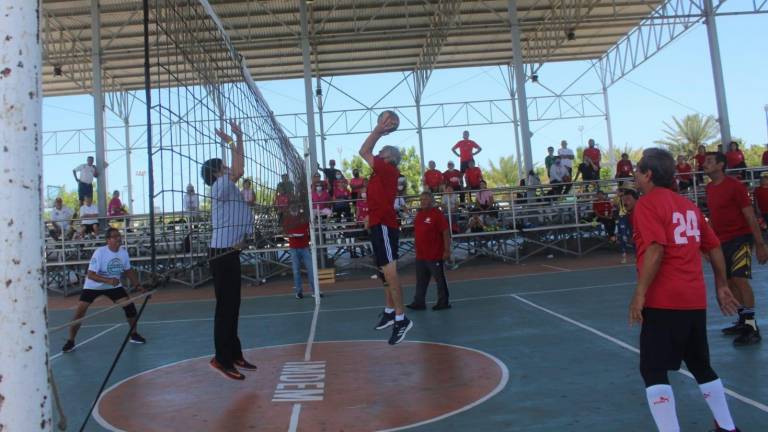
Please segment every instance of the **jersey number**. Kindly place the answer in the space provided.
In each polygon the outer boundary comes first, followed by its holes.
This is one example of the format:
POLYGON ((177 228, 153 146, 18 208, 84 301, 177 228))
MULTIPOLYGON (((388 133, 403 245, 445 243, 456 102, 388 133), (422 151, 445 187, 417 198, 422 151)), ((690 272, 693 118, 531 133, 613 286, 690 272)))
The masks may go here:
POLYGON ((675 226, 674 231, 674 239, 676 244, 688 244, 688 237, 695 237, 696 242, 700 242, 700 231, 698 227, 698 219, 696 214, 693 210, 688 210, 685 215, 679 212, 674 212, 672 215, 672 222, 675 226))

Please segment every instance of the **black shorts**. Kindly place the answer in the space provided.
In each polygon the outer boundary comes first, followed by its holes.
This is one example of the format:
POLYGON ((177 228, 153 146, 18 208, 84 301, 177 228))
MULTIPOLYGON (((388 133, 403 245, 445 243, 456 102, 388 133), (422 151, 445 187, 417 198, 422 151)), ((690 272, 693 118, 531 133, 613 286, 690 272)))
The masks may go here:
POLYGON ((751 265, 752 261, 751 252, 753 239, 751 235, 743 235, 722 243, 721 246, 725 260, 727 278, 737 277, 751 279, 751 265))
POLYGON ((122 299, 128 298, 128 295, 126 291, 123 287, 116 287, 118 288, 104 289, 106 290, 83 289, 80 296, 79 300, 87 303, 91 303, 97 298, 102 295, 107 296, 111 301, 116 302, 122 299))
POLYGON ((465 173, 469 166, 469 162, 472 161, 474 161, 474 159, 468 159, 470 160, 460 162, 460 171, 461 173, 465 173))
POLYGON ((642 311, 643 319, 640 337, 640 370, 679 370, 682 360, 688 364, 709 365, 709 351, 706 330, 706 310, 674 310, 647 308, 642 311))
POLYGON ((95 227, 99 224, 82 224, 83 230, 84 228, 84 233, 89 234, 95 234, 95 227))
POLYGON ((376 266, 382 267, 398 259, 399 241, 399 229, 380 224, 370 227, 370 239, 375 259, 376 266))

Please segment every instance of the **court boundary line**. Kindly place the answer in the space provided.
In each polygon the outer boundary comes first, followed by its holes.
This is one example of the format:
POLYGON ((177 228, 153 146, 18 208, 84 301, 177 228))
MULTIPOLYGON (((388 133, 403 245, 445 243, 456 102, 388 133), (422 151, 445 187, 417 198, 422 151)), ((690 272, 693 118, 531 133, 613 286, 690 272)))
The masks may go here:
MULTIPOLYGON (((74 348, 80 347, 102 336, 125 324, 123 323, 116 323, 109 328, 81 342, 76 344, 74 348)), ((62 350, 56 354, 50 356, 50 361, 52 362, 58 358, 65 354, 62 350)))
MULTIPOLYGON (((315 303, 312 320, 310 324, 310 329, 308 338, 306 344, 304 356, 304 362, 309 362, 311 359, 311 354, 316 334, 316 330, 320 308, 320 301, 316 301, 315 303)), ((301 403, 294 403, 291 414, 288 430, 290 432, 296 432, 298 427, 302 405, 301 403)))
MULTIPOLYGON (((521 302, 576 326, 582 329, 594 334, 638 355, 640 353, 639 349, 631 345, 590 326, 582 323, 576 320, 537 304, 531 301, 515 295, 510 296, 521 302)), ((768 414, 768 405, 762 403, 725 387, 725 393, 740 401, 764 412, 768 414)), ((692 374, 685 369, 681 368, 677 372, 692 379, 694 378, 692 374)))

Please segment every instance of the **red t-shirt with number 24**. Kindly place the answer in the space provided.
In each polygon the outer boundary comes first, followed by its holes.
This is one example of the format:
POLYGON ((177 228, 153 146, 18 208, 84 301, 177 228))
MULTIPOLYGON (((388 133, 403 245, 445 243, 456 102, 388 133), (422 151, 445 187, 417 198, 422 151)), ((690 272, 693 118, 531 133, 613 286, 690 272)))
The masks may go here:
POLYGON ((639 200, 632 214, 634 234, 637 250, 637 270, 639 275, 642 270, 646 251, 652 243, 659 243, 664 249, 661 265, 646 294, 645 307, 653 308, 685 310, 706 309, 706 288, 704 280, 700 251, 708 251, 720 245, 717 237, 699 210, 692 202, 668 189, 657 186, 639 200))

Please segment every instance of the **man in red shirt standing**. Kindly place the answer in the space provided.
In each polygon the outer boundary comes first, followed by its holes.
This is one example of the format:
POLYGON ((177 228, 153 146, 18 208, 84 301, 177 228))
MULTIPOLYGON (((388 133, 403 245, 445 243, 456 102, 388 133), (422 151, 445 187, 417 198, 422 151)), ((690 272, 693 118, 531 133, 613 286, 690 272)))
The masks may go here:
POLYGON ((397 194, 399 171, 398 166, 401 161, 401 154, 398 148, 393 146, 384 146, 375 157, 372 151, 380 138, 390 132, 398 123, 390 116, 386 115, 379 118, 377 125, 362 145, 359 154, 370 166, 372 170, 367 189, 367 197, 369 210, 368 219, 371 243, 375 258, 376 265, 383 274, 387 283, 385 287, 386 305, 375 328, 381 330, 393 325, 392 335, 389 340, 390 346, 402 342, 406 334, 413 326, 413 322, 405 316, 401 287, 397 270, 399 230, 394 204, 397 194))
POLYGON ((615 178, 619 179, 632 177, 633 173, 633 166, 628 154, 623 152, 621 155, 621 159, 617 162, 615 178))
POLYGON ((727 285, 724 258, 717 238, 697 207, 689 200, 669 190, 674 183, 675 162, 671 154, 665 150, 652 148, 644 151, 635 173, 636 186, 643 192, 632 213, 634 236, 636 241, 638 282, 629 310, 630 323, 637 322, 642 324, 640 339, 640 371, 645 383, 647 402, 659 431, 679 431, 674 395, 667 376, 668 370, 678 370, 683 360, 696 380, 716 423, 716 432, 737 431, 728 407, 722 382, 711 367, 706 330, 706 290, 700 253, 708 255, 715 277, 717 299, 724 314, 734 314, 738 304, 727 285))
POLYGON ((413 301, 406 307, 416 310, 424 310, 426 306, 426 293, 431 277, 436 280, 438 294, 437 301, 432 310, 450 309, 449 294, 445 274, 445 262, 449 260, 451 243, 448 221, 440 210, 434 206, 434 199, 432 193, 424 191, 420 196, 420 207, 414 222, 416 257, 416 271, 417 283, 413 301))
POLYGON ((761 338, 754 314, 755 299, 750 283, 752 258, 751 253, 753 241, 756 246, 758 262, 762 264, 768 261, 768 250, 762 236, 751 202, 747 188, 738 180, 725 174, 726 164, 726 156, 721 153, 709 152, 705 158, 704 171, 712 181, 706 186, 706 198, 712 226, 722 244, 722 248, 725 259, 728 284, 735 297, 741 304, 738 321, 732 326, 721 330, 727 335, 739 335, 733 342, 736 346, 753 344, 760 342, 761 338))
POLYGON ((691 173, 692 173, 692 169, 691 165, 686 162, 685 156, 679 154, 677 161, 676 169, 677 175, 678 185, 678 189, 680 192, 684 192, 692 186, 693 177, 691 173))
POLYGON ((463 174, 467 170, 470 161, 474 161, 474 155, 478 154, 482 149, 477 143, 469 139, 469 131, 463 131, 463 139, 457 142, 451 149, 454 154, 460 158, 460 169, 463 174))
POLYGON ((697 152, 692 159, 695 161, 694 169, 698 172, 696 175, 696 180, 699 186, 704 185, 704 175, 700 172, 703 172, 706 155, 706 147, 703 145, 698 145, 697 152))
POLYGON ((307 272, 308 283, 310 291, 314 291, 313 280, 313 272, 311 254, 309 246, 310 241, 309 222, 306 215, 300 210, 299 206, 291 203, 286 214, 283 219, 284 230, 285 234, 288 238, 294 282, 294 294, 296 299, 303 299, 301 268, 302 264, 307 272))
MULTIPOLYGON (((727 161, 727 169, 746 168, 745 158, 743 152, 739 149, 739 145, 736 141, 731 141, 729 145, 729 149, 725 154, 727 161)), ((730 174, 743 179, 746 173, 745 171, 737 171, 730 174)))
POLYGON ((433 193, 437 193, 440 191, 440 187, 443 183, 443 175, 440 171, 436 169, 436 165, 434 161, 429 161, 428 165, 429 169, 424 173, 423 185, 424 183, 425 190, 429 191, 433 193))
POLYGON ((583 157, 588 158, 593 162, 596 167, 598 172, 599 172, 601 160, 601 151, 595 147, 595 143, 594 139, 588 139, 588 148, 583 151, 583 157))

